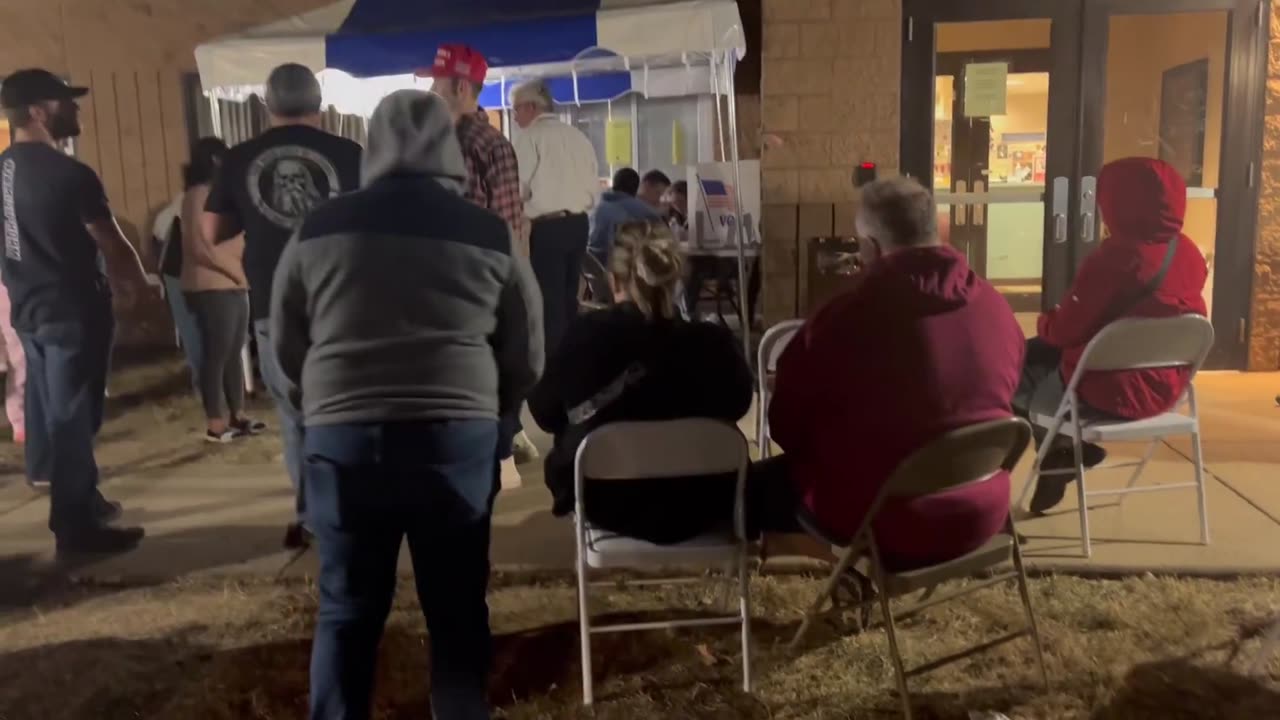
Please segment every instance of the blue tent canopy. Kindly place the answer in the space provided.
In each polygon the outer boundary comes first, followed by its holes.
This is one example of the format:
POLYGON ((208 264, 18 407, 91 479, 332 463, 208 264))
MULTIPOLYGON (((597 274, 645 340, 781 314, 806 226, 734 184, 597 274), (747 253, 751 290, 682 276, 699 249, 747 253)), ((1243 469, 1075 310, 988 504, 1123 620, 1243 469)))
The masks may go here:
POLYGON ((736 0, 376 0, 337 0, 330 5, 206 43, 197 48, 196 55, 203 86, 210 90, 259 86, 273 67, 284 62, 300 62, 316 70, 337 69, 357 78, 405 75, 430 66, 440 43, 467 43, 486 55, 492 78, 617 73, 639 67, 673 67, 706 64, 713 55, 746 53, 736 0))

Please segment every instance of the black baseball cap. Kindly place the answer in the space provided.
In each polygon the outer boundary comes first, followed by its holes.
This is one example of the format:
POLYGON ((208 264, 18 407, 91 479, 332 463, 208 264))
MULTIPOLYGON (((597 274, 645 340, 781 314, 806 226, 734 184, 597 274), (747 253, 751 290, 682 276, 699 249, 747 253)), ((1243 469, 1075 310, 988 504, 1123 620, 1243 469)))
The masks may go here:
POLYGON ((69 100, 82 97, 88 93, 89 89, 69 85, 56 75, 44 69, 24 69, 10 74, 0 82, 0 106, 6 109, 15 109, 53 100, 69 100))

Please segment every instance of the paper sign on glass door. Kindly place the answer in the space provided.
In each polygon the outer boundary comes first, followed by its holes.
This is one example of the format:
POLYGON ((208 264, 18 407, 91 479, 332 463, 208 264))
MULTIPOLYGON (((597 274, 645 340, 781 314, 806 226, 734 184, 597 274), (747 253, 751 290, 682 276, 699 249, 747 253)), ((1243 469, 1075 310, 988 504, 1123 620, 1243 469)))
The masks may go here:
POLYGON ((986 117, 1006 115, 1008 63, 990 62, 988 63, 971 63, 966 65, 964 79, 964 117, 986 117))

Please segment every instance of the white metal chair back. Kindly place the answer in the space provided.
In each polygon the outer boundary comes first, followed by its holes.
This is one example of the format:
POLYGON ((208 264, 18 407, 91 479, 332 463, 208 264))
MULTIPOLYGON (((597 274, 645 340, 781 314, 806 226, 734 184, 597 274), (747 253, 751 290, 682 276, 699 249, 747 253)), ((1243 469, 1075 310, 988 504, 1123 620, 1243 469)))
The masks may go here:
POLYGON ((1044 475, 1073 475, 1076 479, 1082 549, 1086 558, 1091 556, 1088 497, 1111 496, 1194 488, 1198 491, 1201 543, 1209 544, 1209 529, 1197 400, 1193 382, 1214 345, 1214 329, 1208 318, 1195 314, 1161 318, 1125 318, 1109 324, 1088 343, 1053 416, 1041 415, 1041 408, 1032 408, 1032 421, 1048 430, 1041 445, 1029 478, 1016 504, 1019 508, 1044 475), (1176 403, 1190 408, 1185 415, 1178 412, 1178 407, 1158 417, 1132 421, 1084 418, 1086 408, 1080 401, 1076 390, 1089 372, 1125 371, 1184 367, 1191 369, 1186 394, 1176 403), (1150 440, 1146 453, 1140 461, 1107 465, 1096 469, 1136 468, 1124 489, 1089 492, 1085 487, 1086 469, 1083 462, 1083 442, 1150 440), (1169 435, 1191 435, 1195 482, 1135 487, 1160 441, 1169 435), (1075 454, 1075 467, 1069 470, 1040 470, 1058 435, 1070 436, 1075 454))
POLYGON ((1197 372, 1213 346, 1214 332, 1211 322, 1204 316, 1191 314, 1165 318, 1129 318, 1113 322, 1096 335, 1086 347, 1076 372, 1131 370, 1167 367, 1188 366, 1197 372))
POLYGON ((747 563, 749 545, 746 532, 745 489, 750 458, 747 442, 738 427, 718 420, 692 418, 664 421, 610 423, 590 433, 577 450, 575 465, 575 524, 584 705, 593 704, 590 638, 593 633, 734 624, 741 627, 743 662, 743 689, 751 691, 750 641, 750 611, 747 563), (615 554, 626 559, 631 567, 676 563, 715 554, 720 565, 735 565, 740 600, 736 615, 702 619, 592 626, 587 599, 588 552, 602 556, 615 554), (681 545, 659 546, 616 535, 597 543, 592 542, 593 529, 587 519, 584 504, 584 483, 688 477, 694 483, 697 476, 721 476, 735 474, 736 484, 731 533, 710 534, 681 545), (690 548, 697 554, 685 554, 690 548))
POLYGON ((776 371, 778 362, 783 352, 803 327, 804 320, 788 320, 773 326, 762 337, 757 354, 758 395, 757 410, 757 444, 761 457, 769 457, 772 451, 768 425, 768 401, 771 394, 770 377, 776 371))
POLYGON ((886 481, 877 500, 865 516, 859 530, 847 547, 840 549, 840 558, 822 593, 810 607, 791 645, 797 647, 848 567, 864 555, 868 556, 889 643, 905 718, 912 718, 907 679, 1004 643, 1028 636, 1034 641, 1041 673, 1047 685, 1042 646, 1031 604, 1013 517, 1009 516, 1005 530, 971 553, 947 562, 894 574, 886 570, 873 530, 875 518, 886 499, 932 495, 990 479, 999 471, 1011 471, 1024 453, 1032 436, 1030 424, 1019 418, 1008 418, 962 428, 946 434, 906 458, 886 481), (914 605, 895 616, 900 618, 996 584, 1015 580, 1022 597, 1027 623, 1023 629, 1011 632, 999 638, 906 671, 899 648, 890 600, 922 589, 925 595, 914 605), (939 597, 933 595, 940 583, 967 578, 976 573, 987 572, 1012 560, 1013 568, 939 597))

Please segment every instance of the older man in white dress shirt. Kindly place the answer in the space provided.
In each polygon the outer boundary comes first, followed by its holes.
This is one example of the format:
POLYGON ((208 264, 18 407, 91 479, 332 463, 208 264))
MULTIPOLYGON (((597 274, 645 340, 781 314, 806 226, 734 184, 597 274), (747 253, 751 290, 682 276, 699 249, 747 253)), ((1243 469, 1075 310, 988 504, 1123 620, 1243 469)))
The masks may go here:
POLYGON ((517 86, 512 94, 512 105, 516 122, 520 128, 514 139, 525 213, 531 222, 530 241, 532 266, 542 289, 546 351, 553 354, 577 311, 577 295, 589 231, 589 213, 596 203, 601 189, 596 152, 587 137, 579 130, 563 122, 555 115, 552 95, 544 82, 536 81, 517 86))

